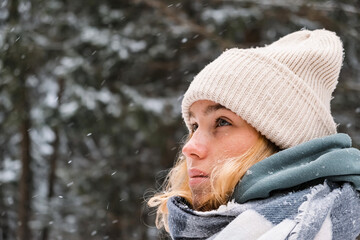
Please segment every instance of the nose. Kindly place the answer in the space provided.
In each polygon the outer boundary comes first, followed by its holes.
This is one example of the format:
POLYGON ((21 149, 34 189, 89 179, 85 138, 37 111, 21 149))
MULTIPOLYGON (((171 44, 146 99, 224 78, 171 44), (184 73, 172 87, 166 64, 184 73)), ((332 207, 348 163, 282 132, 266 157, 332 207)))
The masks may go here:
POLYGON ((209 149, 208 142, 208 138, 205 133, 201 133, 198 129, 191 137, 182 149, 182 153, 186 156, 184 157, 194 159, 200 160, 206 158, 209 149))

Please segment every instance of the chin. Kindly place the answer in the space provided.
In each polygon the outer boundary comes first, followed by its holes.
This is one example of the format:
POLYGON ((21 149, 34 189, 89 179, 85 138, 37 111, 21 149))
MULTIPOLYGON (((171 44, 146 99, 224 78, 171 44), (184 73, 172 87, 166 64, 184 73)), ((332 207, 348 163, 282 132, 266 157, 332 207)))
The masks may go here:
POLYGON ((209 194, 208 192, 202 192, 204 191, 196 193, 193 192, 192 194, 193 206, 194 210, 200 210, 206 201, 208 200, 209 194))

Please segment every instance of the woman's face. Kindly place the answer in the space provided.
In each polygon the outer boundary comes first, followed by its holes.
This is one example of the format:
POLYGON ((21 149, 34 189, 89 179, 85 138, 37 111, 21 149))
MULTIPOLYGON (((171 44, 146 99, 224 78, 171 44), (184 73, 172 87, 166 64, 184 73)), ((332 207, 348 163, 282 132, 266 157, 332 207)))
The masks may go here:
POLYGON ((205 100, 201 100, 194 103, 190 108, 190 119, 192 135, 188 142, 184 146, 182 151, 186 158, 188 170, 189 182, 189 186, 192 192, 194 207, 200 204, 202 200, 209 192, 211 188, 210 181, 210 176, 214 167, 223 164, 224 159, 240 156, 253 146, 259 137, 259 133, 251 126, 240 117, 231 111, 221 105, 211 101, 205 100))

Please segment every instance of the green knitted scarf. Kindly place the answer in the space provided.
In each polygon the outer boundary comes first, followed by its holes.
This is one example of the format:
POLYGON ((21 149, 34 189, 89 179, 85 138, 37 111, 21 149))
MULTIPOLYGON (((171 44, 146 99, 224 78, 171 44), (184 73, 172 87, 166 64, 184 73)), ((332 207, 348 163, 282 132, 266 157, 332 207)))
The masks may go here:
POLYGON ((291 188, 318 180, 328 179, 333 182, 348 182, 352 183, 356 190, 360 191, 360 150, 351 147, 351 140, 349 136, 345 134, 335 134, 323 138, 315 139, 292 148, 286 149, 271 156, 252 166, 236 187, 233 194, 235 201, 239 203, 243 203, 255 199, 268 198, 272 192, 291 188))

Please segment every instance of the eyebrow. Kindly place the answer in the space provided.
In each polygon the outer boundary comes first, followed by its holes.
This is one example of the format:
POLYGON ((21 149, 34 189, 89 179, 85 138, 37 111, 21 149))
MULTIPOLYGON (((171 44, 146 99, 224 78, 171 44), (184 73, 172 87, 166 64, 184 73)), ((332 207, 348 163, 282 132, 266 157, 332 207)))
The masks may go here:
MULTIPOLYGON (((220 109, 227 109, 226 107, 220 104, 214 104, 216 105, 211 105, 206 108, 203 113, 205 114, 203 115, 209 115, 211 113, 216 111, 220 109)), ((194 115, 190 110, 189 113, 189 117, 193 117, 194 115)))

